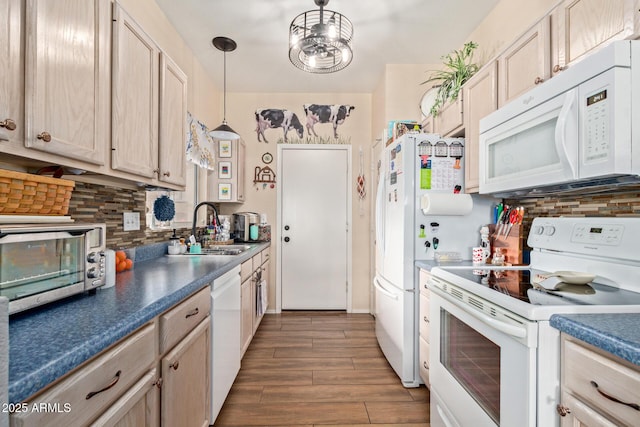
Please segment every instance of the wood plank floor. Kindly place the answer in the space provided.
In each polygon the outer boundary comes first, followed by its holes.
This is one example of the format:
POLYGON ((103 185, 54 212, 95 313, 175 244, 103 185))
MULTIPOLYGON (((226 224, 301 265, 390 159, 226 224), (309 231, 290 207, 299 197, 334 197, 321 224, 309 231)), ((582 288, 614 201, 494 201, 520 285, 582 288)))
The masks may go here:
POLYGON ((379 427, 429 427, 429 393, 426 387, 408 389, 404 387, 384 357, 376 342, 373 317, 366 314, 347 314, 343 312, 286 312, 278 315, 266 314, 250 346, 244 356, 239 374, 215 423, 215 427, 236 426, 285 426, 308 427, 323 425, 361 427, 374 424, 379 427))

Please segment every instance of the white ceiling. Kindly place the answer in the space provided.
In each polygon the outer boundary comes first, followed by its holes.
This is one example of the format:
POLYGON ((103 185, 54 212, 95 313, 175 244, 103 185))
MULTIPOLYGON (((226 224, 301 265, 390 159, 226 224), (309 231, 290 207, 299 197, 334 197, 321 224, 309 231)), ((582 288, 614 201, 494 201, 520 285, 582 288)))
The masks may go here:
POLYGON ((212 46, 211 39, 217 36, 226 36, 236 40, 238 49, 227 54, 227 91, 232 92, 304 92, 311 93, 358 92, 371 93, 379 83, 386 64, 440 64, 442 55, 462 46, 470 34, 499 0, 331 0, 325 9, 338 11, 350 19, 354 24, 353 61, 346 69, 330 74, 310 74, 295 68, 288 59, 288 31, 292 18, 303 12, 318 8, 312 0, 155 0, 218 86, 222 88, 223 76, 222 53, 212 46))

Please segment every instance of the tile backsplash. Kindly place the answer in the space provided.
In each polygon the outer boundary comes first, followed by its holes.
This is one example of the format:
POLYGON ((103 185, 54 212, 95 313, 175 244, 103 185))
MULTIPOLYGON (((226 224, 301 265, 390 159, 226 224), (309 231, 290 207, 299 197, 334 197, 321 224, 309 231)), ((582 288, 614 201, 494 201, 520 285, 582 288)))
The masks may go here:
MULTIPOLYGON (((143 189, 135 190, 77 182, 71 197, 69 209, 69 215, 77 222, 92 222, 105 223, 107 227, 107 248, 127 248, 159 242, 167 241, 173 232, 169 230, 160 231, 147 229, 145 219, 146 208, 145 203, 146 191, 143 189), (124 211, 140 212, 140 230, 134 231, 123 231, 123 215, 124 211)), ((181 234, 185 235, 189 232, 185 228, 181 234)))
POLYGON ((525 244, 533 218, 537 217, 564 216, 592 217, 597 216, 603 217, 620 216, 640 216, 640 188, 635 188, 629 191, 585 196, 575 196, 549 197, 529 199, 508 199, 504 201, 508 204, 515 206, 523 206, 525 210, 525 216, 521 235, 525 236, 525 244))

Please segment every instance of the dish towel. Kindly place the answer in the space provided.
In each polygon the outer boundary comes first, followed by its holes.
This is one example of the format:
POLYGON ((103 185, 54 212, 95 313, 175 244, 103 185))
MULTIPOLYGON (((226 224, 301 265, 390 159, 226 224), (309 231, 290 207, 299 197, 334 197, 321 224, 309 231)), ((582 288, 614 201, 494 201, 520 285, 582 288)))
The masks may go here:
MULTIPOLYGON (((8 403, 8 352, 9 347, 8 324, 8 299, 5 297, 0 297, 0 402, 4 403, 8 403)), ((9 427, 9 416, 7 411, 0 411, 0 427, 9 427)))
POLYGON ((262 280, 257 284, 256 301, 256 316, 262 316, 267 308, 267 291, 266 280, 262 280))

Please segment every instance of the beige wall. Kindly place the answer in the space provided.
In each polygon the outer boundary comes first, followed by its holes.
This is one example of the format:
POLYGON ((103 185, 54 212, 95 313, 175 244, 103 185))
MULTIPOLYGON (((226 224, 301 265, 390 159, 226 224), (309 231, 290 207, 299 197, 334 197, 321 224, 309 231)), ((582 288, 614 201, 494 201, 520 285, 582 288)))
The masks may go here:
MULTIPOLYGON (((267 151, 274 155, 274 160, 270 165, 275 172, 277 168, 277 141, 283 138, 282 128, 265 130, 265 135, 270 143, 258 142, 256 131, 255 110, 261 108, 274 108, 293 110, 304 126, 305 121, 303 104, 315 103, 322 104, 345 104, 356 106, 350 117, 337 129, 341 137, 349 137, 352 148, 353 205, 352 228, 352 308, 354 312, 369 312, 369 272, 371 267, 369 260, 369 225, 370 218, 368 205, 370 194, 366 195, 361 212, 359 199, 355 189, 355 179, 359 173, 359 148, 363 148, 365 180, 371 179, 367 170, 369 163, 369 149, 372 140, 371 131, 371 94, 286 93, 227 93, 227 119, 230 126, 244 138, 247 148, 246 170, 247 200, 243 205, 229 204, 221 206, 221 212, 227 214, 238 211, 252 211, 266 213, 269 222, 272 226, 272 242, 279 240, 279 234, 276 228, 276 189, 253 184, 255 166, 265 166, 260 157, 267 151)), ((316 124, 315 129, 319 136, 332 136, 333 128, 329 124, 316 124)), ((277 263, 275 243, 272 243, 272 252, 271 283, 275 283, 275 263, 277 263)), ((269 296, 271 308, 275 307, 275 293, 271 292, 269 296)), ((293 137, 295 132, 289 131, 289 138, 293 137)), ((304 135, 306 139, 307 132, 305 127, 304 135)))

